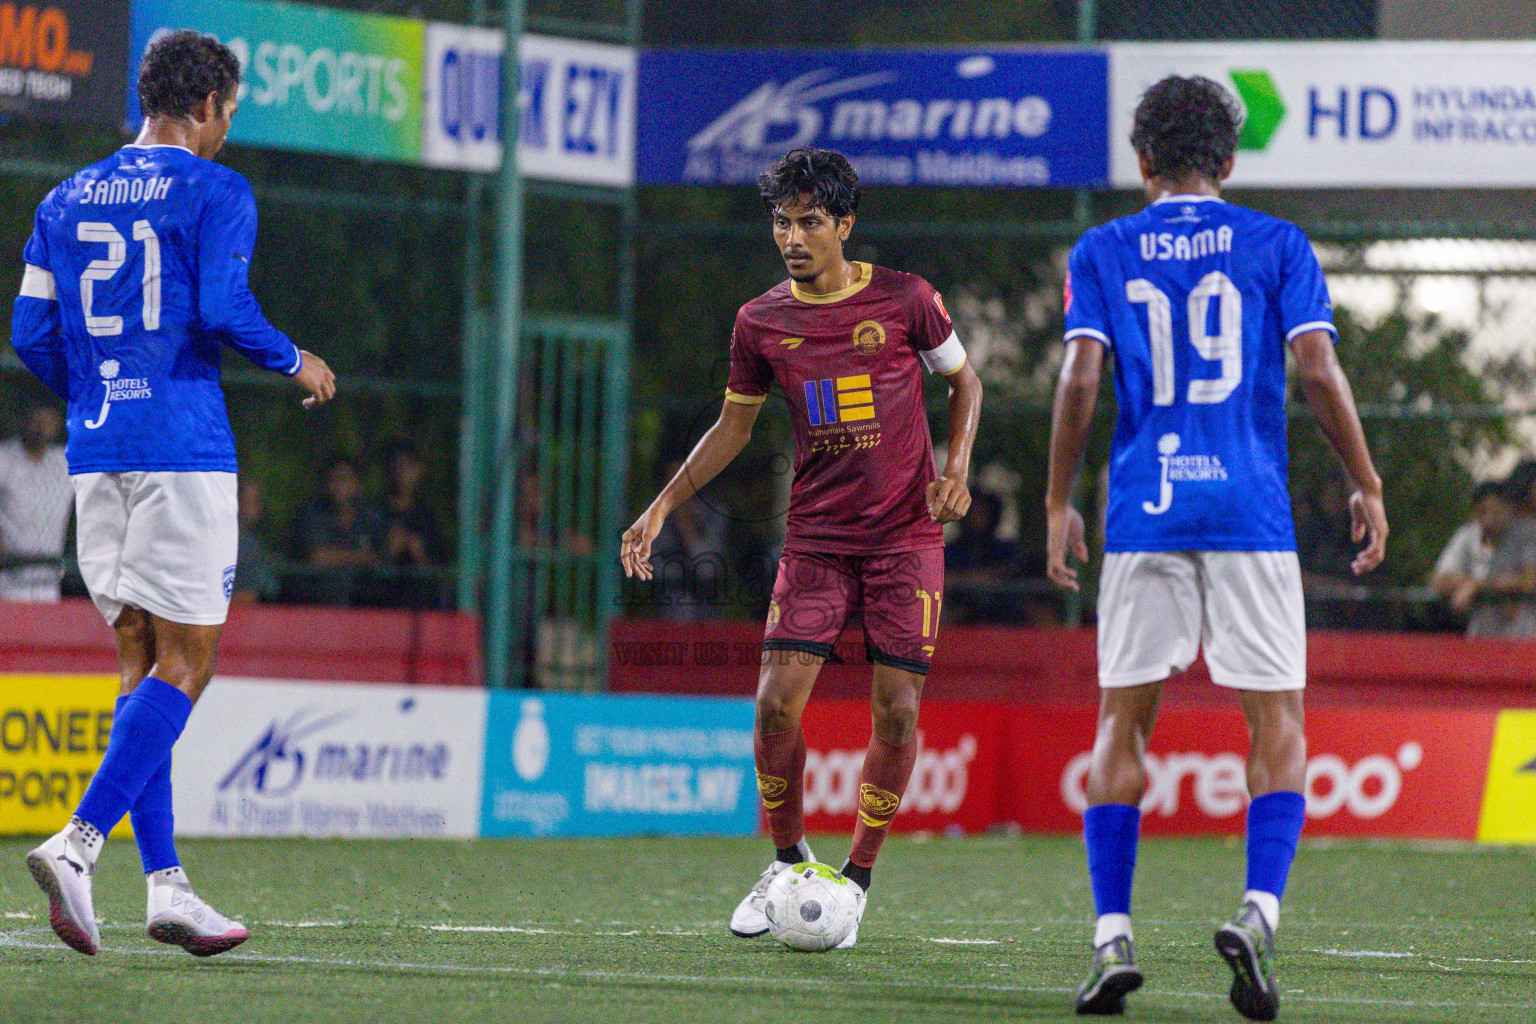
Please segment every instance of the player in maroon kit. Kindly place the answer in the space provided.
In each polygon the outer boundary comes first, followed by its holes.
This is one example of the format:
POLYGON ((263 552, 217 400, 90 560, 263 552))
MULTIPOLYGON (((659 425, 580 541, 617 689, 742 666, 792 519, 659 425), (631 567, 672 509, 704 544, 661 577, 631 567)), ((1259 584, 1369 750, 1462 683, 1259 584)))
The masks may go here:
MULTIPOLYGON (((815 860, 804 838, 802 794, 806 746, 799 720, 819 672, 853 611, 862 611, 867 657, 873 665, 873 729, 860 780, 857 825, 844 874, 857 885, 860 918, 875 859, 913 771, 920 694, 936 642, 943 584, 942 524, 962 517, 972 503, 966 482, 983 392, 937 292, 923 278, 844 259, 860 196, 858 177, 843 154, 799 148, 777 161, 757 182, 790 278, 739 309, 731 344, 729 381, 720 417, 698 443, 681 469, 623 536, 621 555, 627 576, 651 579, 650 547, 669 513, 717 475, 746 445, 771 382, 779 381, 790 411, 796 442, 795 470, 784 550, 768 614, 757 695, 754 737, 758 784, 775 846, 775 859, 734 912, 729 927, 739 937, 754 937, 769 930, 762 906, 769 882, 793 863, 815 860), (944 374, 950 386, 948 459, 944 472, 936 474, 923 397, 922 368, 944 374)), ((855 944, 856 928, 838 948, 855 944)))

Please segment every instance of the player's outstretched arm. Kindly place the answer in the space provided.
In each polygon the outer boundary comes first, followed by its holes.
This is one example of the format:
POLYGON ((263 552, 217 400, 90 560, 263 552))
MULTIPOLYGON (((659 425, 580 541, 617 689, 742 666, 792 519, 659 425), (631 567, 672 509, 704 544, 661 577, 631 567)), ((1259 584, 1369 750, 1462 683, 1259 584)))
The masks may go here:
POLYGON ((1353 539, 1357 542, 1369 541, 1353 562, 1353 570, 1358 576, 1375 569, 1384 559, 1389 528, 1384 504, 1382 482, 1373 464, 1350 385, 1338 362, 1333 338, 1328 331, 1314 330, 1300 335, 1291 342, 1298 378, 1323 432, 1343 462, 1357 489, 1350 498, 1353 539))
POLYGON ((1088 557, 1083 519, 1071 502, 1071 494, 1086 448, 1095 411, 1105 352, 1103 345, 1089 337, 1077 337, 1068 342, 1053 404, 1046 503, 1047 521, 1047 572, 1052 581, 1074 591, 1079 590, 1077 570, 1067 564, 1068 551, 1085 563, 1088 557))
POLYGON ((949 418, 948 451, 945 468, 938 478, 928 485, 926 498, 930 516, 936 522, 945 523, 960 519, 967 514, 972 502, 967 482, 973 445, 979 422, 983 390, 979 378, 967 360, 956 370, 945 375, 949 388, 949 418))
POLYGON ((760 404, 745 404, 727 399, 717 420, 698 442, 676 475, 669 481, 651 504, 622 536, 620 558, 627 577, 650 580, 653 574, 650 562, 651 545, 669 514, 709 482, 735 458, 750 440, 760 404))

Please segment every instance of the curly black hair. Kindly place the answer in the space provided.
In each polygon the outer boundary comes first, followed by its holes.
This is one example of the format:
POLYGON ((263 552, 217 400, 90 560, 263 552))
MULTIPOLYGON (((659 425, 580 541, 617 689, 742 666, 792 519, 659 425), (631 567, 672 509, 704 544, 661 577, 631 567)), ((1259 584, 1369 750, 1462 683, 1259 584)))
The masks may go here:
POLYGON ((856 212, 861 196, 859 177, 849 161, 843 154, 827 149, 799 148, 789 152, 772 164, 757 180, 759 195, 770 215, 787 202, 792 202, 804 195, 810 195, 810 207, 822 209, 833 218, 840 218, 856 212))
POLYGON ((1237 146, 1244 114, 1236 99, 1221 84, 1202 76, 1181 77, 1172 74, 1149 88, 1136 108, 1130 142, 1136 152, 1147 160, 1153 176, 1175 180, 1195 174, 1219 181, 1237 146))
POLYGON ((151 43, 144 55, 138 79, 140 106, 145 117, 186 118, 210 94, 217 94, 222 101, 234 98, 240 79, 240 65, 233 52, 213 37, 190 30, 180 30, 168 34, 151 43))

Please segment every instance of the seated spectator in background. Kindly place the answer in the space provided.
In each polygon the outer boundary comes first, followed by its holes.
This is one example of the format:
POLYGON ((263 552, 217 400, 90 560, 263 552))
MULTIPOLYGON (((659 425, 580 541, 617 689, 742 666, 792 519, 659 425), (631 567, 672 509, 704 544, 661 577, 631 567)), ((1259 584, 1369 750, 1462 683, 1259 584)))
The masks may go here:
POLYGON ((335 456, 327 464, 322 474, 323 490, 304 512, 301 520, 300 539, 305 558, 310 565, 320 568, 372 569, 378 565, 386 550, 386 519, 381 509, 363 496, 361 476, 357 463, 348 456, 335 456))
POLYGON ((1439 558, 1432 579, 1432 586, 1458 613, 1470 613, 1467 635, 1471 637, 1536 637, 1536 525, 1517 519, 1517 505, 1507 484, 1483 482, 1473 492, 1473 520, 1456 531, 1439 558))
POLYGON ((63 446, 59 442, 63 429, 63 418, 51 405, 31 404, 25 412, 19 437, 0 443, 0 601, 58 602, 65 537, 74 497, 63 446))
POLYGON ((239 482, 238 495, 238 550, 235 589, 232 596, 232 603, 247 604, 276 599, 279 585, 276 562, 257 532, 263 527, 264 489, 258 480, 242 477, 239 482))
POLYGON ((446 546, 436 513, 426 506, 420 493, 420 486, 426 475, 426 467, 410 441, 396 441, 386 451, 384 462, 389 481, 389 489, 384 508, 387 524, 385 550, 387 560, 399 565, 422 566, 441 564, 446 560, 446 546))
MULTIPOLYGON (((652 564, 656 566, 655 596, 664 617, 679 621, 690 621, 718 617, 729 580, 729 564, 727 548, 728 518, 713 504, 709 493, 698 493, 675 509, 652 544, 652 564)), ((677 474, 683 463, 676 460, 665 466, 661 479, 663 484, 677 474)))
POLYGON ((980 491, 973 494, 971 510, 957 522, 956 538, 945 546, 944 566, 947 581, 972 581, 1003 578, 1011 574, 1013 563, 1018 553, 1018 545, 997 538, 997 531, 1001 521, 1002 503, 997 496, 989 492, 980 491))

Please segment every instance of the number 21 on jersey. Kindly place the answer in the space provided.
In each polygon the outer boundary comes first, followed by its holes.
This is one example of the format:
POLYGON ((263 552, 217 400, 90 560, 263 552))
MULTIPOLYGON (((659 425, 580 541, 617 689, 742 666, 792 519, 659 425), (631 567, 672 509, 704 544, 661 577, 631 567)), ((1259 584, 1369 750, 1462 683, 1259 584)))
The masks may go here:
MULTIPOLYGON (((80 222, 77 227, 77 239, 82 242, 107 244, 107 258, 93 260, 80 276, 80 293, 87 333, 96 337, 115 336, 123 333, 123 318, 119 315, 97 316, 94 310, 94 282, 111 280, 127 260, 127 241, 114 225, 104 222, 80 222)), ((137 220, 133 226, 133 240, 144 243, 144 257, 142 318, 144 330, 159 330, 161 305, 161 264, 159 239, 148 220, 137 220)))
MULTIPOLYGON (((1189 341, 1202 359, 1220 363, 1220 377, 1190 380, 1186 399, 1192 404, 1215 404, 1225 401, 1241 383, 1243 371, 1242 334, 1242 295, 1223 271, 1211 271, 1188 294, 1188 317, 1189 341), (1212 336, 1208 328, 1209 312, 1212 301, 1219 303, 1218 332, 1212 336)), ((1153 373, 1153 405, 1172 406, 1176 397, 1175 361, 1172 310, 1169 296, 1149 280, 1138 278, 1126 282, 1126 297, 1131 303, 1147 305, 1148 333, 1153 373)))

